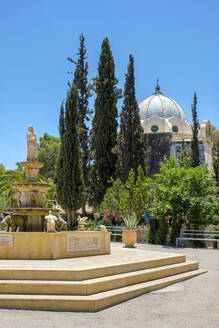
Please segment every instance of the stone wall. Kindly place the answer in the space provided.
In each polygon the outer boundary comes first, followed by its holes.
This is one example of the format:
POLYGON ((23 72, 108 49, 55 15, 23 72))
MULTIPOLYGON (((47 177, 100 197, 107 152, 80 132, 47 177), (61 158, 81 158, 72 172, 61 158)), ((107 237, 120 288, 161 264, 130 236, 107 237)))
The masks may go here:
MULTIPOLYGON (((199 141, 199 146, 200 164, 202 166, 208 164, 209 169, 212 169, 212 148, 209 146, 203 143, 203 141, 199 141)), ((171 144, 170 152, 171 154, 173 153, 178 159, 181 149, 182 141, 172 141, 171 144)), ((186 141, 186 148, 189 149, 191 145, 191 143, 190 141, 186 141)))
POLYGON ((208 168, 212 170, 213 170, 212 152, 212 146, 208 144, 208 145, 203 143, 203 147, 205 162, 205 164, 208 164, 208 168))
POLYGON ((165 161, 169 158, 170 154, 171 142, 171 133, 146 133, 148 134, 144 134, 144 140, 146 152, 147 173, 149 177, 150 176, 160 171, 160 166, 161 162, 165 161))
MULTIPOLYGON (((176 141, 172 140, 172 133, 145 133, 144 136, 144 140, 146 152, 147 173, 149 177, 153 175, 160 172, 160 164, 168 159, 171 154, 174 154, 178 159, 181 149, 182 141, 176 141)), ((212 169, 212 149, 210 145, 206 145, 203 141, 199 141, 200 165, 203 166, 206 164, 208 164, 209 169, 212 169)), ((186 146, 188 150, 190 147, 191 141, 186 141, 186 146)))

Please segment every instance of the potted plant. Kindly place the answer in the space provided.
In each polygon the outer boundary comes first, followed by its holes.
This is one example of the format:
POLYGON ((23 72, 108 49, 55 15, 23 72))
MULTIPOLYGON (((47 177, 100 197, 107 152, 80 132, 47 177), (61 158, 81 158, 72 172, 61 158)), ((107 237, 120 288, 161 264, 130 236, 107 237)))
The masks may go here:
POLYGON ((132 214, 134 215, 126 215, 121 218, 123 218, 124 226, 125 224, 122 234, 122 240, 126 247, 133 247, 135 244, 137 240, 137 234, 136 230, 139 220, 140 219, 137 219, 136 215, 132 214))

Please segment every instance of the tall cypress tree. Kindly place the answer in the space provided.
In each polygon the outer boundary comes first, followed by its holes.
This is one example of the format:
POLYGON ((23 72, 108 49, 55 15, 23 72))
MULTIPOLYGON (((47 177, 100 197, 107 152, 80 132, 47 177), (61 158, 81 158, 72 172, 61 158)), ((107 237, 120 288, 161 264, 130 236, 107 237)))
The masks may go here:
MULTIPOLYGON (((86 123, 89 119, 90 112, 88 106, 88 100, 90 96, 90 93, 87 76, 88 74, 88 64, 86 60, 86 56, 85 39, 82 33, 80 37, 80 46, 79 51, 77 54, 78 57, 77 62, 70 58, 67 59, 77 65, 74 74, 74 83, 76 84, 78 92, 78 124, 81 155, 82 169, 83 173, 84 183, 87 190, 88 184, 89 157, 88 132, 88 128, 86 123)), ((85 212, 85 201, 83 207, 83 212, 85 212)))
POLYGON ((115 77, 115 68, 114 61, 110 47, 108 38, 105 38, 102 43, 101 51, 98 68, 98 75, 95 79, 95 89, 96 93, 95 106, 95 114, 92 122, 91 141, 91 148, 93 155, 92 180, 93 184, 92 189, 93 193, 92 198, 92 202, 97 205, 101 203, 106 190, 111 184, 110 180, 115 174, 116 155, 113 151, 116 144, 117 130, 118 125, 117 120, 118 113, 116 105, 118 99, 116 87, 118 81, 115 77))
POLYGON ((65 151, 64 146, 65 146, 64 142, 65 126, 65 118, 64 107, 63 103, 62 103, 60 111, 59 123, 59 127, 60 141, 61 142, 60 147, 59 153, 56 165, 55 176, 56 187, 57 199, 60 205, 64 208, 66 207, 65 205, 66 194, 64 186, 65 176, 64 178, 65 170, 65 166, 64 168, 65 160, 65 151))
POLYGON ((129 173, 132 167, 137 177, 138 168, 140 164, 145 173, 145 155, 143 137, 143 129, 141 125, 138 105, 136 100, 135 91, 134 63, 133 55, 129 55, 129 61, 128 70, 126 76, 124 90, 124 99, 122 109, 120 116, 120 131, 118 135, 118 142, 116 147, 116 151, 118 158, 116 166, 117 168, 117 174, 124 184, 128 177, 129 173))
POLYGON ((67 94, 67 98, 65 106, 65 118, 63 114, 63 109, 61 109, 60 118, 60 123, 59 128, 61 140, 61 146, 59 158, 57 168, 57 183, 59 187, 62 183, 63 184, 62 188, 57 189, 58 197, 62 202, 61 204, 67 212, 68 218, 68 224, 70 225, 76 223, 76 210, 80 208, 82 204, 84 196, 83 192, 84 188, 81 164, 80 156, 79 139, 77 126, 78 118, 78 101, 77 88, 75 82, 71 88, 70 92, 67 94))
POLYGON ((191 151, 192 163, 192 167, 200 166, 198 165, 200 164, 199 157, 199 145, 198 140, 199 124, 197 116, 197 98, 196 91, 194 94, 192 108, 192 113, 193 125, 192 129, 193 135, 191 142, 191 151))

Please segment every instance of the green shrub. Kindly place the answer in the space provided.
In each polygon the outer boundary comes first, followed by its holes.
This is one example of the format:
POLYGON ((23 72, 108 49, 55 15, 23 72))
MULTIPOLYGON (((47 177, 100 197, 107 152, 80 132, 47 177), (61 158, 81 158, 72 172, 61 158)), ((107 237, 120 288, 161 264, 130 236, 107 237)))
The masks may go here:
POLYGON ((147 233, 147 240, 149 244, 155 244, 156 235, 154 231, 151 231, 150 227, 147 233))
POLYGON ((180 235, 180 231, 182 227, 182 224, 177 221, 173 220, 173 222, 171 226, 171 231, 170 240, 173 245, 176 245, 176 237, 177 239, 180 235))
POLYGON ((125 190, 125 187, 119 178, 114 183, 112 187, 108 188, 106 192, 103 200, 101 204, 101 211, 107 215, 119 215, 120 207, 120 205, 119 207, 122 192, 125 190))
POLYGON ((158 244, 164 245, 166 242, 166 240, 168 232, 168 224, 166 220, 167 219, 160 219, 159 222, 159 226, 157 230, 156 229, 155 238, 155 243, 158 244))

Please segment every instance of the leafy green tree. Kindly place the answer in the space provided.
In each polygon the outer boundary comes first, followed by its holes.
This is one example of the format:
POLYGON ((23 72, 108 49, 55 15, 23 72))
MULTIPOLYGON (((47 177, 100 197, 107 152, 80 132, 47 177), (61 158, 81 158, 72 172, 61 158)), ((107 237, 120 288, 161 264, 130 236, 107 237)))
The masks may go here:
POLYGON ((205 218, 207 222, 210 222, 215 225, 219 225, 219 199, 217 198, 213 198, 209 196, 207 197, 205 197, 201 202, 202 214, 205 218))
POLYGON ((103 200, 101 204, 101 210, 105 213, 112 215, 115 214, 119 216, 124 215, 131 215, 134 213, 138 216, 139 220, 150 206, 151 199, 150 190, 152 183, 152 179, 145 177, 142 167, 139 164, 137 179, 132 168, 131 169, 127 180, 124 186, 120 179, 118 179, 114 182, 113 186, 109 187, 106 192, 103 200))
POLYGON ((39 139, 40 142, 38 156, 38 160, 44 164, 44 165, 40 170, 40 175, 44 176, 46 179, 50 178, 55 179, 55 168, 58 152, 59 154, 60 143, 60 139, 56 137, 50 135, 44 132, 44 136, 39 139))
POLYGON ((206 200, 210 197, 212 201, 212 207, 214 207, 215 188, 215 184, 210 173, 206 167, 199 167, 187 169, 183 167, 180 167, 175 158, 172 154, 166 164, 162 164, 160 174, 154 175, 155 189, 153 203, 151 210, 154 215, 158 218, 172 216, 172 227, 171 240, 174 244, 179 234, 183 219, 189 225, 197 228, 202 225, 214 224, 215 217, 205 216, 210 207, 210 202, 206 203, 206 200))
POLYGON ((191 224, 207 224, 204 217, 201 214, 201 209, 200 202, 206 197, 215 195, 215 183, 207 167, 200 167, 186 169, 183 167, 180 168, 174 156, 172 154, 166 164, 161 163, 161 170, 160 174, 155 175, 156 189, 154 200, 154 206, 157 207, 163 208, 163 214, 172 216, 179 219, 186 217, 191 224))
POLYGON ((123 214, 133 215, 131 214, 135 213, 135 174, 133 169, 131 169, 127 180, 125 184, 125 189, 121 196, 120 203, 120 208, 123 214))
POLYGON ((17 202, 16 196, 17 192, 16 190, 12 188, 13 183, 15 183, 24 182, 26 178, 25 172, 23 168, 17 163, 17 168, 14 170, 6 170, 1 177, 0 184, 0 198, 7 200, 8 206, 12 206, 16 205, 18 201, 17 202))
POLYGON ((194 93, 192 109, 193 127, 192 126, 193 136, 191 142, 191 151, 192 163, 192 167, 194 167, 199 166, 200 162, 199 157, 199 147, 198 138, 199 128, 199 124, 197 116, 197 97, 196 93, 194 93))
POLYGON ((136 180, 135 178, 134 198, 135 207, 135 211, 134 211, 139 218, 142 218, 143 214, 147 211, 150 206, 151 198, 151 194, 153 181, 151 178, 147 178, 144 173, 143 169, 141 165, 140 164, 137 171, 138 173, 136 180))
POLYGON ((49 184, 51 188, 47 191, 46 192, 46 199, 44 201, 44 207, 52 207, 54 199, 55 200, 57 200, 56 190, 56 186, 53 179, 51 178, 46 178, 42 176, 39 176, 38 179, 40 183, 41 183, 49 184))
POLYGON ((4 198, 0 197, 0 215, 3 213, 8 204, 8 201, 4 198))
POLYGON ((210 173, 206 167, 199 167, 186 169, 185 167, 180 167, 174 156, 172 154, 166 164, 161 164, 161 172, 153 177, 154 185, 152 207, 151 206, 152 217, 157 218, 161 220, 166 217, 172 217, 172 229, 171 240, 174 244, 179 234, 183 219, 187 222, 187 224, 197 228, 202 225, 214 224, 216 217, 214 218, 206 215, 211 206, 215 208, 215 184, 210 173), (212 202, 206 200, 210 198, 212 202))
MULTIPOLYGON (((78 92, 78 123, 77 123, 79 131, 79 135, 81 154, 82 169, 83 173, 84 182, 86 190, 88 189, 88 181, 89 159, 89 155, 88 132, 88 128, 87 123, 90 119, 91 112, 89 109, 89 105, 88 101, 90 96, 90 87, 88 84, 88 77, 87 79, 88 71, 88 64, 86 60, 86 56, 85 39, 82 33, 80 37, 80 46, 79 51, 77 54, 78 58, 76 62, 72 59, 68 57, 68 60, 76 65, 76 68, 74 74, 74 83, 76 84, 78 92)), ((83 204, 83 211, 85 214, 85 201, 83 204)))
POLYGON ((183 139, 182 143, 181 148, 180 154, 179 152, 178 162, 180 166, 180 167, 184 167, 187 168, 191 167, 192 163, 191 154, 191 149, 186 147, 186 143, 183 139))
POLYGON ((91 147, 93 158, 92 172, 91 177, 92 203, 96 205, 100 204, 108 187, 113 183, 111 179, 115 177, 115 173, 116 155, 113 151, 116 145, 117 129, 117 119, 118 113, 116 105, 118 98, 118 93, 116 88, 117 82, 115 75, 115 69, 114 60, 110 48, 109 41, 106 37, 102 43, 101 51, 98 68, 98 75, 95 79, 95 89, 96 93, 95 106, 95 114, 92 122, 91 139, 91 147))
POLYGON ((151 197, 151 188, 153 183, 151 178, 146 178, 142 168, 139 164, 137 179, 133 169, 130 170, 128 178, 125 184, 125 190, 121 193, 120 204, 120 210, 125 216, 126 214, 131 215, 134 213, 136 214, 138 218, 141 218, 146 211, 150 207, 151 197))
POLYGON ((127 179, 129 172, 132 167, 136 175, 140 164, 145 173, 145 155, 143 137, 143 129, 140 120, 138 104, 135 95, 135 88, 134 65, 134 60, 132 55, 130 55, 129 60, 128 71, 126 75, 124 90, 124 99, 122 109, 120 116, 120 131, 117 140, 116 153, 118 157, 116 166, 117 168, 117 174, 123 182, 124 184, 127 179))
POLYGON ((0 178, 5 172, 5 168, 3 164, 0 164, 0 178))
POLYGON ((120 179, 117 179, 112 186, 108 188, 104 196, 104 198, 101 204, 101 208, 102 212, 106 214, 119 216, 121 214, 120 211, 120 202, 122 193, 125 191, 125 187, 123 183, 122 183, 120 179))
POLYGON ((65 118, 61 107, 59 130, 60 132, 61 147, 57 168, 57 173, 56 177, 58 186, 57 190, 58 200, 67 212, 68 220, 68 225, 74 225, 76 222, 76 211, 81 207, 84 196, 84 188, 81 163, 80 158, 79 139, 77 127, 78 117, 78 98, 76 85, 75 82, 72 86, 70 91, 67 96, 65 114, 65 118), (63 184, 63 187, 59 187, 63 184))
POLYGON ((106 197, 107 203, 102 202, 104 210, 110 208, 111 204, 116 203, 119 212, 123 215, 131 215, 134 213, 140 218, 148 210, 150 210, 152 219, 159 219, 159 228, 154 232, 149 230, 149 240, 153 243, 164 243, 167 235, 167 221, 172 216, 172 225, 171 240, 173 244, 179 235, 183 220, 189 227, 196 227, 219 223, 219 202, 216 197, 216 191, 215 182, 208 168, 199 166, 194 168, 185 168, 180 166, 174 155, 171 155, 167 162, 161 164, 161 169, 159 174, 155 174, 152 178, 146 178, 140 165, 138 169, 138 176, 136 180, 133 168, 130 171, 129 176, 124 186, 120 181, 110 189, 107 190, 106 197), (116 198, 117 202, 112 199, 116 198))

